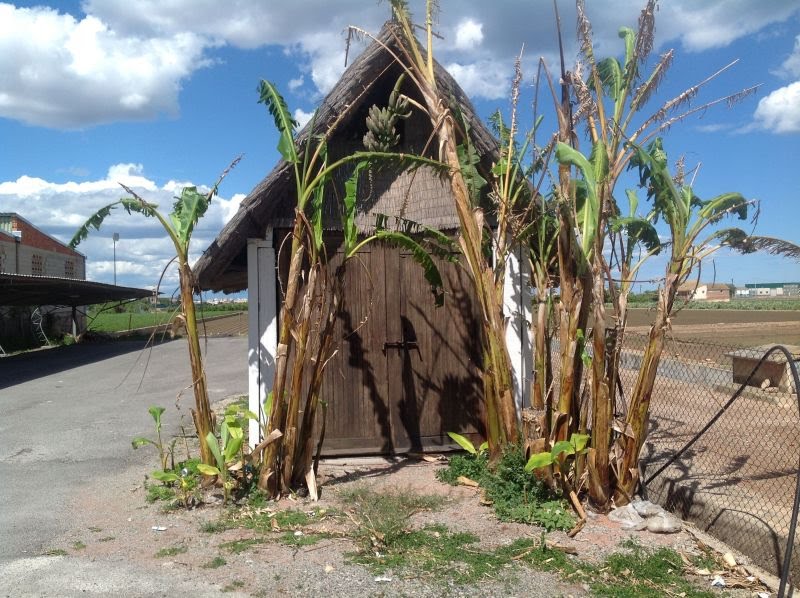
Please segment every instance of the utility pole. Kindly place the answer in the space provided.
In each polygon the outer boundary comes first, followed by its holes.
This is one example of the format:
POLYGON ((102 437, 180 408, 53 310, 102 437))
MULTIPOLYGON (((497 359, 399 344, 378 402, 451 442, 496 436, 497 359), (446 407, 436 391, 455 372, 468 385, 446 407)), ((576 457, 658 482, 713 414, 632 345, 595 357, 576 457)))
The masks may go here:
POLYGON ((117 286, 116 261, 116 244, 120 237, 119 233, 115 232, 112 237, 113 241, 113 256, 114 278, 114 285, 117 286))

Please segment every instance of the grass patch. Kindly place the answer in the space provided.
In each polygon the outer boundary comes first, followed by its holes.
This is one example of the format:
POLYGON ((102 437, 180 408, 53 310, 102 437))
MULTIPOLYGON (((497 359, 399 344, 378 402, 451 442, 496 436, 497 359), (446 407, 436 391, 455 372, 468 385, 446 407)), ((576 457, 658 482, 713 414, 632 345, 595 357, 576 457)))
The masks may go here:
POLYGON ((356 532, 356 540, 389 545, 406 533, 410 517, 417 512, 439 510, 446 502, 443 497, 435 495, 425 495, 406 490, 397 490, 389 492, 377 492, 366 486, 360 485, 341 491, 339 495, 343 501, 351 505, 355 513, 355 519, 360 524, 356 532))
POLYGON ((244 587, 245 583, 240 580, 233 580, 231 583, 223 587, 221 591, 224 592, 231 592, 235 591, 244 587))
POLYGON ((211 560, 202 565, 201 567, 207 569, 214 569, 219 568, 227 564, 227 562, 224 558, 220 556, 216 556, 211 560))
POLYGON ((200 527, 200 530, 204 533, 220 533, 228 529, 230 529, 228 521, 224 519, 220 519, 220 520, 204 522, 200 527))
POLYGON ((44 556, 65 556, 68 554, 66 550, 62 549, 58 548, 60 549, 49 549, 41 554, 44 556))
POLYGON ((250 549, 254 546, 265 543, 265 539, 257 536, 256 538, 252 538, 236 540, 220 544, 220 548, 224 549, 233 554, 238 554, 250 549))
POLYGON ((102 528, 95 526, 91 526, 87 528, 90 532, 97 533, 101 532, 104 530, 102 528))
POLYGON ((150 504, 161 501, 173 501, 176 497, 175 490, 169 486, 160 484, 147 484, 146 482, 145 487, 147 491, 146 500, 150 504))
POLYGON ((107 536, 98 539, 98 542, 106 542, 113 541, 115 538, 115 536, 107 536))
POLYGON ((155 553, 155 557, 159 558, 170 557, 185 553, 188 551, 187 546, 178 546, 174 547, 166 547, 159 550, 155 553))
POLYGON ((495 512, 500 520, 518 522, 538 525, 549 531, 556 530, 570 530, 575 524, 575 520, 565 502, 532 474, 524 471, 525 461, 524 453, 520 447, 513 447, 506 450, 494 469, 489 469, 488 458, 485 453, 477 455, 455 455, 451 457, 448 467, 437 472, 437 479, 456 486, 458 477, 465 476, 479 483, 484 490, 488 499, 492 501, 495 512))
POLYGON ((510 559, 493 552, 477 550, 473 545, 479 541, 478 537, 472 534, 460 532, 452 532, 441 526, 431 526, 418 530, 410 531, 396 536, 390 544, 386 544, 378 551, 368 549, 353 557, 353 561, 367 566, 373 573, 380 574, 389 571, 405 571, 439 580, 449 580, 462 585, 471 584, 486 578, 493 578, 507 574, 504 570, 510 559))
POLYGON ((73 542, 72 547, 75 550, 82 550, 86 548, 88 546, 82 541, 78 540, 78 541, 73 542))

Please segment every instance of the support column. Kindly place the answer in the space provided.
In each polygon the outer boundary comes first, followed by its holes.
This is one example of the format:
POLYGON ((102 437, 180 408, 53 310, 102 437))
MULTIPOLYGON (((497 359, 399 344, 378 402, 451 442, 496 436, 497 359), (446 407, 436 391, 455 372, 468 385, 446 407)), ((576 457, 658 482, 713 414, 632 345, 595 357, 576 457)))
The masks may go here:
POLYGON ((278 331, 276 254, 273 245, 273 236, 271 227, 267 229, 265 239, 249 239, 247 248, 248 270, 248 344, 249 410, 259 415, 259 421, 249 421, 249 442, 252 449, 261 440, 261 430, 266 421, 264 410, 264 404, 274 378, 275 356, 277 348, 278 331))
POLYGON ((508 255, 504 285, 504 314, 506 318, 506 341, 512 367, 512 374, 515 402, 519 413, 523 407, 530 407, 530 394, 532 379, 532 346, 530 332, 530 323, 532 319, 532 302, 529 261, 523 253, 526 249, 518 243, 508 255))

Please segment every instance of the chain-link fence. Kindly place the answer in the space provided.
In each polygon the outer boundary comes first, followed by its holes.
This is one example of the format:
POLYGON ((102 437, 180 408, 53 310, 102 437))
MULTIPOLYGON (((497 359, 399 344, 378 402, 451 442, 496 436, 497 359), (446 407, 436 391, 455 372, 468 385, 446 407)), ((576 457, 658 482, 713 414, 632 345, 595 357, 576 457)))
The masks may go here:
MULTIPOLYGON (((745 348, 706 343, 669 340, 663 355, 651 404, 650 432, 641 458, 648 497, 747 555, 757 564, 776 574, 780 572, 790 524, 800 453, 800 422, 796 391, 789 362, 784 352, 774 351, 759 367, 759 362, 769 347, 745 348), (670 464, 669 459, 694 439, 693 444, 670 464), (719 416, 707 430, 702 430, 715 416, 719 416)), ((632 387, 645 338, 630 336, 624 356, 623 380, 625 389, 632 387)), ((792 561, 793 578, 800 579, 800 561, 796 545, 792 561)))

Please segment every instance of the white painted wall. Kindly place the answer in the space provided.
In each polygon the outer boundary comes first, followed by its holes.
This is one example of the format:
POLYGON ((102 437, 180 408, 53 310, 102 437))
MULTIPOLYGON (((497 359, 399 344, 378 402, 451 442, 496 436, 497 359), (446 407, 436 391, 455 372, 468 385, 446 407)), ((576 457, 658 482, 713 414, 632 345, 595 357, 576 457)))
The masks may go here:
POLYGON ((504 285, 504 313, 506 320, 506 340, 512 367, 515 400, 518 412, 523 408, 530 406, 530 392, 532 380, 532 345, 530 333, 530 324, 532 320, 532 290, 529 262, 522 246, 517 244, 508 257, 504 285))
POLYGON ((259 421, 249 421, 249 441, 252 448, 261 440, 261 430, 266 421, 264 405, 273 380, 278 336, 277 286, 276 257, 270 228, 263 239, 248 239, 248 364, 248 378, 249 410, 259 415, 259 421))

